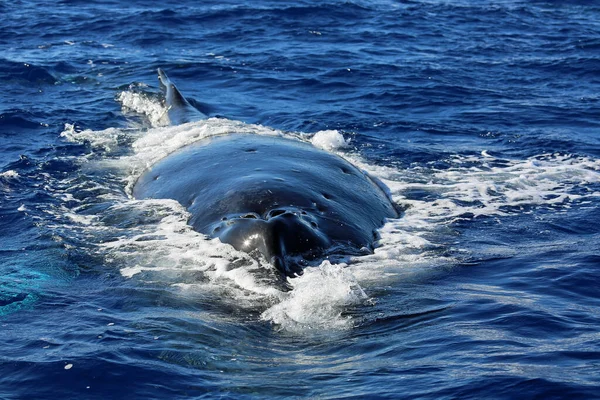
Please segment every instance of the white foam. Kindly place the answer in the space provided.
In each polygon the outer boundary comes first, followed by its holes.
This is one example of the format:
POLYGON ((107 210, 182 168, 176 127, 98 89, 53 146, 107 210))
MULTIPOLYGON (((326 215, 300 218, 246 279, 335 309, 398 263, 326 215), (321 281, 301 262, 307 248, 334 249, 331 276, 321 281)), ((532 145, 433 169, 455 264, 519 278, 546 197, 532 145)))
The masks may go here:
POLYGON ((314 146, 328 151, 341 150, 348 147, 348 142, 339 131, 335 130, 327 130, 323 131, 320 131, 314 134, 311 140, 311 142, 314 146))
POLYGON ((65 213, 65 217, 71 220, 73 223, 83 225, 91 225, 97 218, 96 216, 84 215, 77 214, 69 212, 70 213, 65 213))
POLYGON ((85 130, 78 130, 74 124, 67 123, 60 135, 62 137, 71 142, 84 143, 89 143, 95 148, 101 149, 107 152, 111 151, 118 147, 119 143, 119 138, 124 135, 123 129, 114 128, 110 128, 100 131, 95 131, 87 129, 85 130))
POLYGON ((15 179, 19 177, 19 173, 13 170, 9 170, 1 173, 0 174, 0 178, 11 179, 15 179))
POLYGON ((325 261, 318 267, 306 268, 303 276, 291 280, 293 290, 282 297, 281 301, 264 311, 261 316, 262 319, 274 323, 282 329, 295 331, 351 328, 354 322, 351 318, 342 314, 350 307, 363 303, 368 297, 360 286, 353 274, 345 268, 345 264, 332 265, 329 261, 325 261))
POLYGON ((123 91, 117 96, 117 100, 121 103, 122 107, 125 112, 132 111, 145 116, 148 120, 152 127, 159 127, 168 125, 169 121, 166 108, 159 101, 144 94, 130 91, 123 91))
POLYGON ((321 131, 313 135, 284 133, 267 127, 217 118, 171 127, 161 126, 160 117, 165 111, 160 102, 124 91, 120 98, 123 105, 149 117, 153 128, 146 131, 112 128, 100 131, 80 130, 68 124, 62 134, 67 140, 90 143, 92 147, 108 151, 129 149, 131 154, 120 158, 108 157, 92 162, 82 159, 85 167, 110 171, 110 178, 101 178, 94 182, 62 182, 52 193, 63 201, 60 207, 52 211, 63 224, 62 229, 84 234, 106 260, 107 265, 118 268, 123 277, 172 285, 188 296, 206 295, 223 302, 229 298, 236 307, 247 307, 259 313, 262 319, 288 331, 347 329, 356 323, 346 311, 368 301, 369 287, 390 284, 394 281, 424 276, 458 262, 455 257, 470 253, 468 248, 450 248, 456 237, 454 222, 482 218, 508 218, 538 206, 561 210, 575 203, 582 204, 600 195, 595 186, 600 182, 600 160, 561 154, 544 154, 524 159, 501 159, 486 151, 474 156, 455 155, 444 161, 447 167, 440 169, 434 163, 413 165, 405 170, 368 164, 357 154, 347 152, 347 142, 338 131, 321 131), (215 136, 242 133, 310 138, 312 144, 344 156, 358 167, 386 184, 393 200, 407 207, 402 218, 389 221, 380 231, 379 246, 372 255, 350 258, 347 265, 324 262, 318 267, 306 268, 304 276, 290 280, 293 290, 287 293, 277 290, 271 266, 192 230, 186 223, 189 215, 181 205, 171 200, 133 200, 130 196, 132 186, 143 171, 164 157, 191 143, 215 136), (94 201, 103 201, 110 205, 97 215, 81 214, 94 201), (71 194, 89 190, 90 198, 79 200, 71 194))
POLYGON ((0 191, 5 192, 11 192, 12 190, 10 186, 10 181, 17 180, 19 177, 19 173, 13 170, 9 170, 4 172, 0 173, 0 191))
POLYGON ((513 213, 512 209, 528 206, 554 206, 581 200, 587 197, 597 197, 599 193, 586 189, 583 194, 580 189, 585 189, 588 185, 600 182, 600 161, 589 158, 555 154, 545 154, 522 160, 501 159, 485 154, 482 158, 476 157, 453 156, 449 161, 451 166, 444 170, 433 167, 419 166, 402 171, 389 168, 374 167, 364 163, 359 159, 353 156, 352 161, 380 179, 390 188, 392 196, 397 202, 412 206, 407 212, 408 215, 418 215, 420 220, 430 220, 448 223, 457 218, 476 218, 480 216, 506 215, 513 213), (409 194, 415 191, 431 194, 431 200, 415 200, 409 194))

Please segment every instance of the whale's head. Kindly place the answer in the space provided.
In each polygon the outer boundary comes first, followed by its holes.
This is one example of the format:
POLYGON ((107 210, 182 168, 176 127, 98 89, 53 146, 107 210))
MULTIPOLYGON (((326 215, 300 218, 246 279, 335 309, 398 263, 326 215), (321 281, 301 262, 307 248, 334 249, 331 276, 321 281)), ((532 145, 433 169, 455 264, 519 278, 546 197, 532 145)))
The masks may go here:
POLYGON ((318 219, 307 212, 299 209, 289 208, 275 208, 263 215, 259 215, 255 213, 239 214, 224 216, 221 221, 213 225, 211 236, 219 238, 222 242, 230 244, 238 250, 249 253, 258 252, 285 276, 294 277, 303 274, 302 262, 316 258, 323 254, 331 245, 330 239, 319 229, 318 219))

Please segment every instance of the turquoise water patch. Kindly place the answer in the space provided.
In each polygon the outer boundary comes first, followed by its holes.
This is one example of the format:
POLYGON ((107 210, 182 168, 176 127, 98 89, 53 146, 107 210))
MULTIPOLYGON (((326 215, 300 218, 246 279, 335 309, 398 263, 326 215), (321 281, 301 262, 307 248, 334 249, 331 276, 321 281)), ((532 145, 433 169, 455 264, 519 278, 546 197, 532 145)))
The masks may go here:
POLYGON ((5 316, 24 309, 31 309, 50 288, 68 281, 79 273, 77 268, 63 259, 62 253, 54 251, 57 249, 45 249, 47 250, 9 251, 0 252, 0 300, 0 317, 5 316))
POLYGON ((3 279, 0 283, 0 317, 10 314, 25 308, 30 308, 39 300, 40 296, 42 283, 48 280, 48 276, 40 273, 31 271, 21 272, 13 270, 3 274, 3 279))

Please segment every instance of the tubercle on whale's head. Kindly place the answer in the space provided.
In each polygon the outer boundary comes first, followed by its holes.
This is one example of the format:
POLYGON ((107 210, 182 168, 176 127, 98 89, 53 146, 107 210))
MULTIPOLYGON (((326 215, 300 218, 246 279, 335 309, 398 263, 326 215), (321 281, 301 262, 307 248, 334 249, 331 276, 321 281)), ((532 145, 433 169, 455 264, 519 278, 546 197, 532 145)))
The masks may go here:
POLYGON ((318 228, 317 224, 308 217, 295 210, 276 209, 268 212, 263 219, 256 214, 250 213, 230 218, 226 218, 213 226, 211 236, 219 238, 222 242, 230 244, 238 250, 250 253, 257 251, 268 261, 285 276, 292 278, 303 274, 303 268, 301 260, 319 257, 331 246, 330 240, 318 228))

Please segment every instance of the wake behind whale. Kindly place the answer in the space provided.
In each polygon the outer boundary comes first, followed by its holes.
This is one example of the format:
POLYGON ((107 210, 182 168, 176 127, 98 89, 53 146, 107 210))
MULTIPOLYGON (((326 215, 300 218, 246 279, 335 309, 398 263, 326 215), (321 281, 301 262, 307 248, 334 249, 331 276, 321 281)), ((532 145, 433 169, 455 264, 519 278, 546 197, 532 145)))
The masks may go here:
MULTIPOLYGON (((309 262, 333 255, 352 255, 372 253, 378 230, 387 219, 399 217, 397 208, 387 195, 383 186, 342 158, 300 141, 271 136, 254 135, 230 131, 229 134, 202 140, 176 151, 152 166, 141 175, 133 188, 133 197, 140 199, 175 199, 191 213, 189 224, 197 231, 220 240, 256 257, 263 257, 279 270, 283 276, 292 277, 302 274, 302 270, 309 262)), ((181 94, 163 71, 159 70, 159 79, 164 92, 169 118, 173 125, 205 118, 181 94)))

